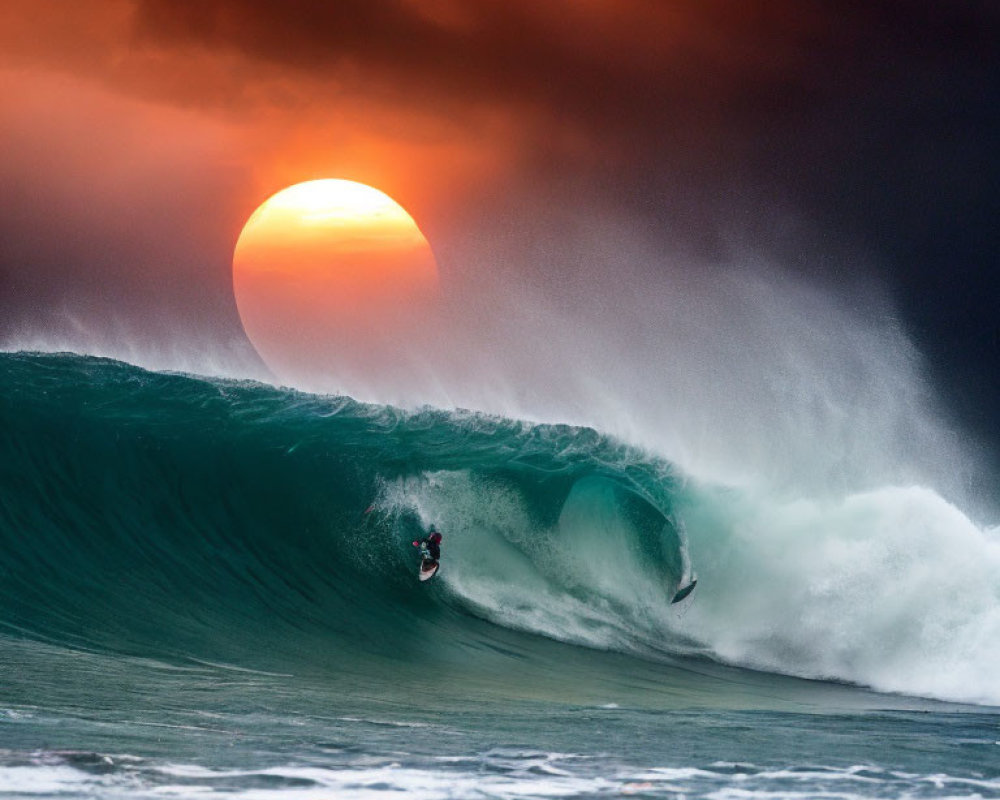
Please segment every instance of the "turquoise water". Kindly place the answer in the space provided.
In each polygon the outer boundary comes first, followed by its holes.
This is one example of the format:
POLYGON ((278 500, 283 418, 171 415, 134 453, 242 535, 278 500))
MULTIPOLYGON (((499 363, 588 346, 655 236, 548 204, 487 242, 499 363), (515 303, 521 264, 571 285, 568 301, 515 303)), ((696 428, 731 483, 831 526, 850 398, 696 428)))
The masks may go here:
POLYGON ((119 362, 77 356, 0 353, 0 797, 393 797, 882 797, 1000 797, 1000 678, 995 670, 1000 610, 996 532, 978 527, 927 487, 884 487, 837 501, 779 499, 693 481, 669 461, 586 428, 532 424, 467 412, 404 411, 254 384, 151 372, 119 362), (441 575, 419 584, 412 541, 433 522, 445 533, 441 575), (672 607, 668 598, 695 574, 700 581, 691 599, 672 607), (961 564, 962 592, 954 591, 953 563, 961 564))

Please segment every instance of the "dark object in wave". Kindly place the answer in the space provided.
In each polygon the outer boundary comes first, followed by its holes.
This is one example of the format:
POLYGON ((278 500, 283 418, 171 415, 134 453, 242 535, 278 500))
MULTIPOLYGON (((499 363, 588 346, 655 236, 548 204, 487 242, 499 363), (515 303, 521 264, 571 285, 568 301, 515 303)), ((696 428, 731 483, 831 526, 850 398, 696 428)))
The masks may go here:
POLYGON ((697 579, 693 579, 689 584, 678 590, 671 601, 671 604, 675 604, 680 602, 687 598, 694 590, 697 584, 697 579))

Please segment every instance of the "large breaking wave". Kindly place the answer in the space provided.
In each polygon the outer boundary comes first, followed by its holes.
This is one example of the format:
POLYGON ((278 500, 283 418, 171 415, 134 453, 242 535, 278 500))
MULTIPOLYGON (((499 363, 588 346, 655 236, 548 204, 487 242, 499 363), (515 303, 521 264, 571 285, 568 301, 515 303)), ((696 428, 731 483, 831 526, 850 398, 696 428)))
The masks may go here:
POLYGON ((499 648, 489 631, 520 631, 511 659, 530 660, 538 636, 650 659, 692 656, 793 675, 858 683, 882 690, 1000 704, 1000 546, 995 531, 983 530, 928 488, 892 486, 843 497, 793 500, 693 481, 666 460, 585 427, 534 424, 469 412, 411 411, 233 381, 151 372, 120 362, 77 355, 0 354, 0 623, 9 635, 123 654, 255 660, 263 647, 281 651, 286 661, 309 660, 305 642, 325 642, 323 657, 348 670, 358 654, 413 663, 451 651, 471 670, 478 651, 499 648), (431 585, 418 584, 412 540, 432 522, 445 531, 443 572, 431 585), (669 605, 674 591, 696 572, 699 588, 683 607, 669 605))

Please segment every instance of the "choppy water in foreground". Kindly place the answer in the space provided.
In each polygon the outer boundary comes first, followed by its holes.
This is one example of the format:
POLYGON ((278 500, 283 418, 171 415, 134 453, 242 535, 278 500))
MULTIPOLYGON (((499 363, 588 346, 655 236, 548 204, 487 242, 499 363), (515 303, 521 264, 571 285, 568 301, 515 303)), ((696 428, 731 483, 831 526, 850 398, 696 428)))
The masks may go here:
POLYGON ((585 668, 571 666, 561 681, 558 655, 572 660, 568 646, 554 645, 551 662, 523 670, 512 684, 504 673, 471 684, 445 668, 432 676, 373 662, 363 675, 320 670, 307 676, 264 674, 220 665, 160 663, 146 659, 78 652, 7 638, 2 641, 4 685, 0 693, 0 797, 186 797, 297 798, 480 797, 1000 797, 1000 719, 993 712, 875 695, 854 688, 702 667, 695 672, 633 663, 594 653, 585 668))
POLYGON ((1000 732, 994 652, 998 586, 990 573, 996 542, 926 490, 896 488, 853 498, 821 515, 818 505, 770 506, 720 488, 692 486, 671 464, 588 430, 429 410, 411 413, 247 384, 150 373, 130 365, 78 356, 6 354, 0 365, 0 797, 396 797, 904 797, 1000 797, 1000 732), (926 601, 918 580, 934 536, 907 529, 906 548, 896 548, 898 513, 915 508, 948 535, 940 551, 964 559, 966 592, 952 599, 939 562, 923 567, 936 594, 926 601), (442 575, 421 586, 410 541, 434 521, 445 533, 442 575), (859 600, 850 578, 880 567, 903 603, 879 588, 859 600), (755 538, 739 526, 748 519, 784 527, 779 540, 755 538), (696 572, 700 583, 690 601, 671 607, 669 596, 696 572), (812 552, 794 534, 805 524, 815 533, 812 552), (966 705, 919 698, 920 694, 985 704, 966 705))

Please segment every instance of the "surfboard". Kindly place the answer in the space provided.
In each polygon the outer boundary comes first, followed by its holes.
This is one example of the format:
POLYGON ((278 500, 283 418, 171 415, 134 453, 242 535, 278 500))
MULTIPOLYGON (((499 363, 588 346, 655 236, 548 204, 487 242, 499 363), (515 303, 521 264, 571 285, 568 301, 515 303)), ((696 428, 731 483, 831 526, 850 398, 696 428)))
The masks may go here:
POLYGON ((679 603, 690 595, 697 585, 697 579, 694 579, 686 586, 678 590, 671 601, 672 604, 679 603))
POLYGON ((430 560, 423 560, 421 564, 418 575, 420 581, 426 581, 435 576, 439 569, 440 565, 438 561, 430 560))

